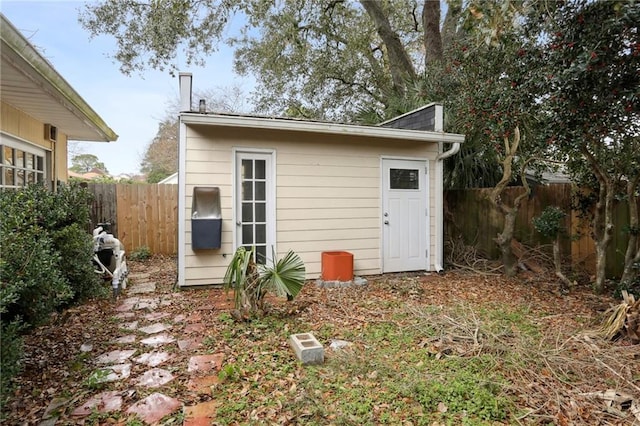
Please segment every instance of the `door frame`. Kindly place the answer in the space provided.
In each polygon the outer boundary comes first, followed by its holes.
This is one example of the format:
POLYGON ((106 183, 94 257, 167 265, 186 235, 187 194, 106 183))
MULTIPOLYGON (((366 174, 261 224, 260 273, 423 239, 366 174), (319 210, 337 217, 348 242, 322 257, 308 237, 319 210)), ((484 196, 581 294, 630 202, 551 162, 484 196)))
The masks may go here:
POLYGON ((273 149, 249 148, 245 147, 232 147, 232 189, 231 193, 232 197, 233 237, 233 252, 235 252, 240 245, 240 238, 238 230, 238 224, 241 218, 239 206, 239 181, 240 177, 238 171, 239 163, 238 158, 242 155, 262 157, 268 160, 266 175, 267 180, 266 187, 266 196, 267 200, 266 217, 267 262, 273 261, 273 252, 277 253, 276 230, 276 203, 277 199, 276 194, 276 151, 273 149))
POLYGON ((386 273, 385 268, 385 250, 384 223, 385 195, 387 190, 385 186, 385 173, 384 164, 385 160, 395 160, 420 162, 424 168, 424 183, 425 227, 425 245, 426 255, 424 267, 423 269, 428 271, 430 266, 430 260, 434 254, 431 251, 431 232, 430 228, 431 224, 430 186, 430 171, 429 158, 423 157, 391 156, 380 156, 380 229, 379 233, 380 237, 380 263, 382 273, 386 273))

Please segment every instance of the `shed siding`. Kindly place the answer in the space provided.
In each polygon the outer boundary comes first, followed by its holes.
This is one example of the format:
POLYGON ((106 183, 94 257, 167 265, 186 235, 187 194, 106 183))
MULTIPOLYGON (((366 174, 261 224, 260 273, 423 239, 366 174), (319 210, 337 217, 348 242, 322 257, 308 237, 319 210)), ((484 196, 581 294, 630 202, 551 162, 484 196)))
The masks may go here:
MULTIPOLYGON (((233 249, 233 150, 273 150, 276 170, 276 236, 278 257, 290 249, 299 254, 305 263, 308 279, 318 278, 321 273, 321 251, 346 250, 354 254, 354 270, 357 275, 381 274, 381 157, 435 159, 438 144, 430 144, 346 136, 342 137, 286 132, 217 128, 202 126, 187 126, 186 141, 186 208, 185 286, 221 283, 233 249), (222 215, 222 246, 220 250, 194 252, 191 248, 190 220, 193 188, 196 186, 219 186, 221 193, 222 215)), ((435 230, 434 220, 435 216, 433 161, 429 161, 430 179, 429 191, 430 229, 435 230)), ((435 253, 434 238, 431 237, 430 253, 435 253)))

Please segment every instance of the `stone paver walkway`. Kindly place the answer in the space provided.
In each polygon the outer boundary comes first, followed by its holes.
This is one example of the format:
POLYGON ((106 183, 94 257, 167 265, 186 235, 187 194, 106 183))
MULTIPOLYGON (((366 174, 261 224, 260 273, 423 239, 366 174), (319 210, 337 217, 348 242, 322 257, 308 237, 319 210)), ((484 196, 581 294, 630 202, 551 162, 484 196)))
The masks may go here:
MULTIPOLYGON (((170 307, 182 297, 180 293, 157 293, 155 283, 149 281, 149 274, 131 274, 129 287, 116 303, 114 320, 121 335, 109 342, 94 342, 83 344, 79 350, 89 352, 94 360, 95 370, 87 380, 99 384, 108 382, 110 390, 115 388, 119 390, 99 391, 73 402, 74 406, 68 408, 73 419, 81 423, 94 412, 111 414, 120 413, 120 420, 135 417, 148 425, 159 424, 164 417, 182 411, 183 426, 211 425, 220 402, 211 399, 213 386, 218 383, 218 376, 223 360, 223 354, 198 353, 206 327, 200 314, 194 313, 187 317, 170 313, 170 307), (197 401, 207 401, 194 404, 178 399, 180 394, 198 395, 197 401), (184 387, 184 392, 175 392, 180 387, 184 387), (190 351, 186 358, 183 351, 190 351)), ((49 413, 41 424, 55 424, 56 417, 49 413)), ((55 401, 58 407, 71 401, 55 401)), ((52 413, 56 407, 50 407, 52 413)))

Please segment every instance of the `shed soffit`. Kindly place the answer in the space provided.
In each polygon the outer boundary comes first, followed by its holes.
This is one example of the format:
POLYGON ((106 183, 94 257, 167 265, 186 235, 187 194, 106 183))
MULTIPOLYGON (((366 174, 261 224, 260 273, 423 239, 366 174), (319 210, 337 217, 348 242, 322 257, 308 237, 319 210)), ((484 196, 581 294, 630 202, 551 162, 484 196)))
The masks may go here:
POLYGON ((1 43, 0 48, 1 59, 0 68, 0 98, 4 102, 42 122, 51 124, 67 135, 70 140, 105 142, 115 141, 118 137, 115 133, 54 68, 4 16, 0 14, 1 43))

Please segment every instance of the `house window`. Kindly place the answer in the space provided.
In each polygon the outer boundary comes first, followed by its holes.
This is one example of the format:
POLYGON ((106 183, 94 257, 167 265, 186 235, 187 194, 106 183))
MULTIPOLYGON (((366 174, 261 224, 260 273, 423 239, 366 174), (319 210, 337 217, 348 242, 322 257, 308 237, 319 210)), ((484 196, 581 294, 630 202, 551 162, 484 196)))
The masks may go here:
POLYGON ((26 143, 3 136, 0 141, 0 187, 5 188, 20 188, 35 183, 41 183, 45 181, 45 159, 46 151, 34 147, 26 143))

